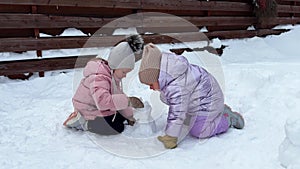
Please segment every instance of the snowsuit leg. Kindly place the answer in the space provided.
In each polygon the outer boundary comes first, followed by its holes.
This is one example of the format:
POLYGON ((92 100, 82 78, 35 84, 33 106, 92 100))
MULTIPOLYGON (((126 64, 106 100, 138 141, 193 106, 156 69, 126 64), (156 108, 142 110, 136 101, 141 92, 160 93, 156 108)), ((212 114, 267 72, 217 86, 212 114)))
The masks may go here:
POLYGON ((123 132, 125 127, 124 126, 124 121, 126 120, 118 111, 115 118, 113 122, 112 120, 114 117, 114 115, 103 117, 96 117, 95 120, 89 120, 88 123, 88 131, 98 134, 103 135, 114 135, 119 134, 123 132))
POLYGON ((223 133, 227 131, 229 127, 228 121, 226 116, 223 115, 223 113, 220 113, 220 115, 212 121, 208 121, 207 118, 209 117, 205 116, 197 116, 197 117, 190 131, 190 134, 195 137, 200 138, 207 138, 223 133))

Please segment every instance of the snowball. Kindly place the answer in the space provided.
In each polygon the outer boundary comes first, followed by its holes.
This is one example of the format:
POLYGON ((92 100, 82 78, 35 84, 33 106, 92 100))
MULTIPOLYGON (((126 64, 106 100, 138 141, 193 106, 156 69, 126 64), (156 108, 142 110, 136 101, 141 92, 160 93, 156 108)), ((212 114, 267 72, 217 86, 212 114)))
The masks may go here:
POLYGON ((127 130, 123 132, 125 133, 123 134, 134 137, 138 137, 142 138, 156 135, 158 131, 157 127, 156 122, 153 118, 151 112, 152 112, 152 108, 150 104, 146 101, 144 103, 144 108, 138 108, 134 110, 134 118, 137 120, 135 125, 131 127, 127 128, 127 130))
POLYGON ((291 141, 291 143, 295 145, 300 146, 300 118, 293 118, 288 119, 285 125, 285 130, 287 138, 291 141))
POLYGON ((300 167, 300 162, 296 162, 296 163, 289 166, 288 167, 287 169, 299 169, 300 167))
POLYGON ((286 138, 280 146, 279 151, 279 160, 284 167, 287 167, 295 165, 298 163, 300 154, 300 146, 293 145, 290 140, 286 138))

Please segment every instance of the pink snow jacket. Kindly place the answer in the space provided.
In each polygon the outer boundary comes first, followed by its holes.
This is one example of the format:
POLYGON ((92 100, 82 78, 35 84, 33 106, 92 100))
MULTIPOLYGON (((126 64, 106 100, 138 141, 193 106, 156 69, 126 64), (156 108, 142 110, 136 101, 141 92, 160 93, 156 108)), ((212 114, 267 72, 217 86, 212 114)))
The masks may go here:
MULTIPOLYGON (((161 100, 169 106, 168 118, 165 133, 170 136, 179 137, 184 123, 191 128, 193 126, 197 116, 205 116, 206 120, 200 125, 204 127, 198 130, 207 130, 211 125, 211 121, 216 121, 222 119, 220 115, 223 111, 224 107, 224 100, 223 93, 215 78, 203 68, 189 63, 185 57, 173 54, 174 53, 162 53, 159 80, 161 95, 161 100)), ((216 128, 212 128, 208 130, 213 130, 216 128)))
POLYGON ((82 114, 86 120, 94 120, 98 116, 103 117, 112 115, 116 113, 116 111, 120 112, 125 118, 130 119, 133 117, 133 111, 131 107, 128 107, 128 99, 126 95, 122 91, 120 87, 120 79, 112 78, 112 72, 106 60, 101 59, 96 59, 89 61, 84 69, 83 74, 84 76, 79 85, 75 94, 72 99, 73 103, 74 109, 82 114), (116 84, 116 89, 113 88, 114 84, 116 84), (115 83, 113 83, 113 79, 115 79, 115 83))

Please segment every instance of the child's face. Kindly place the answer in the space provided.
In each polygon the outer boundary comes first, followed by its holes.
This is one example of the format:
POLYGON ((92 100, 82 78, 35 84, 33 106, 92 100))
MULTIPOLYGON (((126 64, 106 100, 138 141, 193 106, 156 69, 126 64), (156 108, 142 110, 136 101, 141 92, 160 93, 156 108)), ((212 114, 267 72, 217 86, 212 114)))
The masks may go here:
POLYGON ((117 69, 114 71, 114 75, 118 78, 121 79, 126 77, 127 73, 131 71, 133 69, 124 68, 120 68, 122 69, 117 69))
POLYGON ((155 82, 149 85, 150 87, 150 89, 154 90, 158 90, 159 92, 160 89, 159 82, 155 82))

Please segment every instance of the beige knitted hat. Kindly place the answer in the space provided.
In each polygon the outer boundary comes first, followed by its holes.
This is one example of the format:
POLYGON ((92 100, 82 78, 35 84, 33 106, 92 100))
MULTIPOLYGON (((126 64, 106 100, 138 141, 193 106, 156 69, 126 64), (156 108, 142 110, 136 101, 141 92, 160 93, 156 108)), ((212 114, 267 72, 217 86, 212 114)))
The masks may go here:
POLYGON ((150 43, 144 47, 141 64, 140 66, 139 73, 139 79, 141 83, 149 85, 153 83, 158 81, 160 70, 160 66, 162 54, 161 52, 154 44, 150 43))

